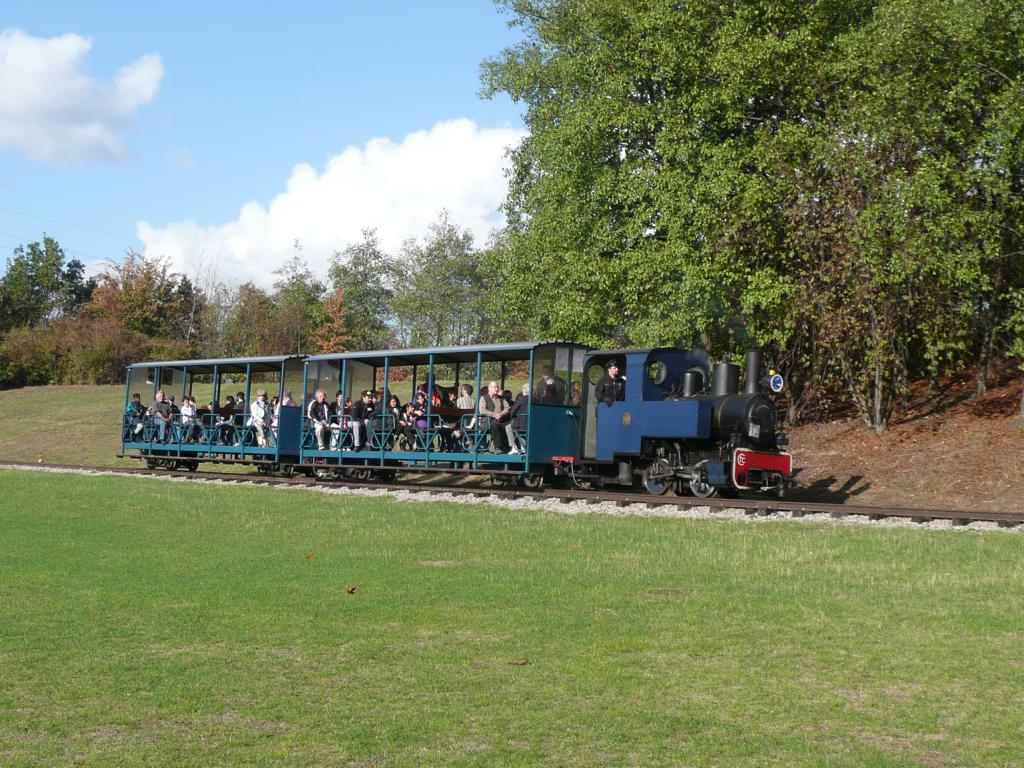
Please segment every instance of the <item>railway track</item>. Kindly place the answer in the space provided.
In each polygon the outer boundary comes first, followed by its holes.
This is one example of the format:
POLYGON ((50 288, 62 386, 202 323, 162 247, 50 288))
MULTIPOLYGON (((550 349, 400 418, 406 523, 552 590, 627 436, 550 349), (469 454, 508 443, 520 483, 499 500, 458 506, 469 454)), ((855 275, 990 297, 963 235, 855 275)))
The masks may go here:
POLYGON ((549 488, 538 490, 516 488, 453 484, 434 479, 404 483, 352 480, 328 480, 298 476, 287 477, 245 473, 196 472, 128 467, 98 467, 0 461, 0 467, 57 471, 170 477, 196 481, 214 481, 276 486, 285 485, 325 486, 355 490, 381 490, 485 498, 552 500, 561 503, 582 502, 586 504, 610 503, 620 507, 643 504, 648 508, 673 507, 677 509, 708 508, 713 510, 740 509, 750 515, 765 517, 781 513, 797 518, 812 514, 826 514, 835 519, 860 515, 871 520, 906 519, 921 524, 936 521, 949 521, 953 526, 989 521, 1007 529, 1024 525, 1024 512, 997 512, 931 508, 906 508, 863 506, 802 500, 790 501, 779 499, 735 499, 656 496, 648 494, 549 488))

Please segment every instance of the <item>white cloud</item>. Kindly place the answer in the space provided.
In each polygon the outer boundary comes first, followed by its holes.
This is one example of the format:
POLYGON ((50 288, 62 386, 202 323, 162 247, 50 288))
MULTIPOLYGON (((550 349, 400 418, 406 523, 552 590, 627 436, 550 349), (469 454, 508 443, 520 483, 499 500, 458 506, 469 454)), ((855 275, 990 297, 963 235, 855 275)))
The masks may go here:
POLYGON ((191 220, 156 227, 147 222, 138 222, 137 233, 147 255, 168 257, 174 269, 189 275, 215 266, 218 276, 236 284, 250 279, 263 287, 273 283, 272 271, 291 255, 294 241, 299 240, 312 269, 324 276, 332 254, 361 240, 361 229, 376 228, 384 248, 394 252, 406 238, 422 238, 443 208, 448 210, 454 223, 473 232, 478 244, 483 245, 490 231, 503 223, 498 209, 506 194, 505 150, 526 136, 520 128, 481 129, 467 118, 438 123, 430 130, 409 134, 399 144, 387 138, 372 138, 362 149, 350 146, 328 160, 321 174, 308 164, 295 165, 283 191, 267 205, 251 201, 242 206, 237 219, 226 224, 203 226, 191 220))
POLYGON ((36 38, 14 28, 0 32, 0 147, 19 147, 34 159, 61 162, 78 162, 95 159, 114 160, 122 158, 127 152, 116 132, 127 125, 132 115, 139 107, 152 101, 158 90, 164 71, 160 55, 150 53, 122 68, 109 84, 97 81, 83 72, 85 58, 92 46, 92 40, 73 33, 51 38, 36 38))

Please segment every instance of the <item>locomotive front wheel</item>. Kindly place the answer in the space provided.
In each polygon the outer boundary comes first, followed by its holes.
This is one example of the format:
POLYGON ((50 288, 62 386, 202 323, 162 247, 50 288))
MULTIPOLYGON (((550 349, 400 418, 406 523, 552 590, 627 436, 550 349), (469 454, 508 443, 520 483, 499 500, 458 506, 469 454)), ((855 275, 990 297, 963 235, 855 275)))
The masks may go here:
POLYGON ((701 498, 712 498, 718 494, 718 488, 709 484, 703 480, 692 480, 689 485, 691 493, 696 497, 701 498))

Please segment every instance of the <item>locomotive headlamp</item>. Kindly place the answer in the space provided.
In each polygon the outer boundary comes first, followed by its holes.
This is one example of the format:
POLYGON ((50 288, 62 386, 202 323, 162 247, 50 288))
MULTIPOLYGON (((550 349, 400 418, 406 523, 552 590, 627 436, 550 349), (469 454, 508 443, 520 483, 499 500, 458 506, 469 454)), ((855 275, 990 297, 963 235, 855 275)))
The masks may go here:
POLYGON ((768 375, 762 379, 762 385, 766 388, 775 393, 781 392, 784 387, 784 379, 782 375, 777 373, 773 370, 769 370, 768 375))

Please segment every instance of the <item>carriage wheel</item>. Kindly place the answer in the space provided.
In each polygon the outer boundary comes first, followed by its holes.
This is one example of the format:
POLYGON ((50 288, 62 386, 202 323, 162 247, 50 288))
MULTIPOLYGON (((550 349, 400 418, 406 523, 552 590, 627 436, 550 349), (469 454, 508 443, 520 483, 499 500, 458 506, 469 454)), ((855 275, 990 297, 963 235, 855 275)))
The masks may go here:
POLYGON ((356 480, 363 482, 369 480, 371 476, 371 470, 367 469, 357 469, 354 473, 356 480))
POLYGON ((522 482, 523 486, 532 490, 538 490, 543 487, 545 478, 543 473, 532 473, 522 476, 522 482))
POLYGON ((157 463, 155 459, 147 458, 145 462, 148 469, 152 470, 157 467, 157 463))
POLYGON ((280 472, 284 477, 289 478, 293 476, 295 471, 294 465, 288 464, 280 467, 280 472))

